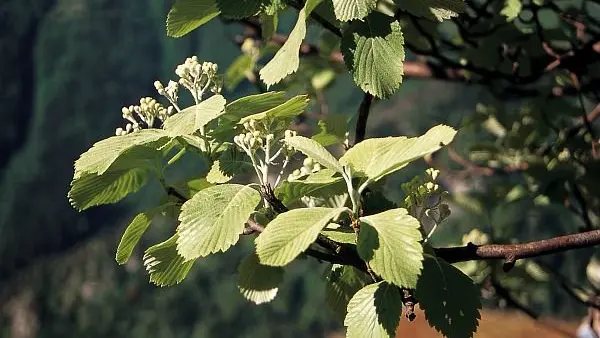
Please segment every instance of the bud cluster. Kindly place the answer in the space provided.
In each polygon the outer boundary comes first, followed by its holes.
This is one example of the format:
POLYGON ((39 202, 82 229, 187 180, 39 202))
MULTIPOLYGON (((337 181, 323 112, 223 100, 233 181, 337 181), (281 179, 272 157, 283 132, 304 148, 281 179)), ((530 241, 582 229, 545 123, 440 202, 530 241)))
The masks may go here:
POLYGON ((170 80, 167 86, 165 87, 164 88, 163 84, 159 81, 158 80, 154 82, 154 85, 159 95, 161 95, 167 98, 172 104, 176 104, 178 97, 179 84, 177 82, 170 80))
POLYGON ((266 144, 267 140, 270 142, 274 140, 274 134, 266 134, 266 132, 261 124, 255 120, 251 120, 243 123, 244 132, 234 137, 234 142, 243 149, 246 150, 257 149, 262 147, 266 144))
POLYGON ((310 157, 306 157, 303 162, 303 166, 300 168, 295 170, 288 176, 287 180, 289 181, 293 181, 310 174, 318 172, 322 169, 320 164, 316 162, 311 158, 310 157))
POLYGON ((115 132, 117 136, 124 135, 134 131, 140 130, 142 127, 141 123, 145 124, 145 126, 149 128, 153 127, 156 118, 163 121, 173 113, 174 108, 171 106, 166 108, 154 99, 149 97, 140 98, 140 104, 122 108, 122 117, 128 121, 127 125, 123 128, 117 128, 115 132))
POLYGON ((411 213, 414 216, 421 220, 423 215, 427 216, 437 224, 441 223, 444 220, 450 215, 450 210, 448 205, 443 202, 443 198, 447 193, 435 182, 439 176, 439 170, 428 168, 422 177, 418 176, 414 178, 410 181, 402 184, 401 187, 406 196, 404 203, 411 213), (437 197, 437 201, 431 203, 431 200, 437 197))
POLYGON ((180 78, 178 84, 188 89, 196 101, 197 102, 201 101, 204 93, 208 90, 215 94, 221 93, 222 85, 222 79, 217 74, 218 68, 217 64, 209 62, 199 62, 197 56, 192 56, 194 57, 187 58, 183 64, 177 66, 175 72, 180 78))

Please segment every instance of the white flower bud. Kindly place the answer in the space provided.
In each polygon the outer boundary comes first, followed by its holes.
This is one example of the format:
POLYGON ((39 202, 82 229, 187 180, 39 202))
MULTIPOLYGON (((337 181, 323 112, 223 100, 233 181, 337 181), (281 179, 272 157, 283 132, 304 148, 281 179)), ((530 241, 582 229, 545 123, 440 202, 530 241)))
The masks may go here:
POLYGON ((118 129, 117 127, 115 133, 116 135, 117 136, 123 135, 121 134, 125 131, 123 129, 119 127, 118 129))
POLYGON ((127 107, 123 107, 122 110, 123 117, 127 116, 131 114, 131 112, 127 107))
POLYGON ((246 130, 250 130, 250 124, 248 122, 244 122, 243 125, 243 126, 246 130))
POLYGON ((154 85, 158 92, 159 91, 164 90, 164 86, 162 85, 160 81, 159 82, 158 80, 154 82, 154 85))
POLYGON ((308 174, 309 173, 306 167, 302 167, 301 169, 300 167, 300 175, 303 176, 308 174))
POLYGON ((253 119, 249 121, 249 125, 252 129, 256 129, 256 127, 257 121, 253 119))
POLYGON ((127 134, 129 132, 133 129, 133 125, 130 123, 129 122, 126 126, 125 132, 126 130, 127 134))
POLYGON ((303 162, 303 166, 306 167, 311 168, 313 164, 313 162, 312 158, 308 157, 306 157, 303 162))
POLYGON ((319 163, 315 163, 313 166, 312 171, 314 172, 318 172, 322 169, 320 164, 319 163))
POLYGON ((170 116, 172 115, 174 111, 174 107, 173 106, 169 106, 167 109, 167 115, 170 116))
POLYGON ((296 177, 297 177, 301 176, 301 172, 300 169, 295 169, 292 174, 296 177))

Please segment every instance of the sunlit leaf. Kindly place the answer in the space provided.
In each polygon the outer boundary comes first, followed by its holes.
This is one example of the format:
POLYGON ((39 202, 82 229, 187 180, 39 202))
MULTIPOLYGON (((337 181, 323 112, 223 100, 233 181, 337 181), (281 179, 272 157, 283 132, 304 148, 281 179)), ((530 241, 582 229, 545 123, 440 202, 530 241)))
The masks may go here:
POLYGON ((287 145, 291 146, 325 167, 334 170, 339 173, 343 173, 343 169, 341 165, 335 157, 328 152, 325 148, 315 141, 302 136, 296 136, 288 138, 287 137, 284 141, 287 145))
POLYGON ((167 35, 173 37, 180 37, 188 33, 206 23, 215 17, 220 13, 217 7, 215 0, 177 0, 169 12, 167 18, 167 35))
POLYGON ((284 270, 280 267, 267 266, 260 264, 258 257, 254 253, 245 258, 240 265, 238 269, 237 281, 239 290, 245 298, 256 304, 260 304, 269 302, 275 298, 277 294, 279 286, 283 280, 284 270))
POLYGON ((144 265, 149 273, 151 282, 159 286, 170 286, 180 283, 187 275, 193 265, 194 261, 192 260, 187 261, 177 253, 177 234, 165 241, 155 245, 147 249, 143 257, 144 265))
POLYGON ((348 304, 348 312, 344 321, 344 325, 348 328, 346 338, 393 338, 400 321, 402 309, 402 300, 400 290, 396 286, 383 282, 378 282, 367 286, 358 291, 352 298, 348 304))

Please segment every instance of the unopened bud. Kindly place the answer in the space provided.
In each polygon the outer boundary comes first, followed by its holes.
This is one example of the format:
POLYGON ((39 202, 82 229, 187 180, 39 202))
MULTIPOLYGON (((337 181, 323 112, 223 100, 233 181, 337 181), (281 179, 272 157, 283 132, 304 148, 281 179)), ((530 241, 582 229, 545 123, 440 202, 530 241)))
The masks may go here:
POLYGON ((312 158, 308 157, 306 157, 303 162, 303 166, 311 168, 313 164, 313 162, 312 158))

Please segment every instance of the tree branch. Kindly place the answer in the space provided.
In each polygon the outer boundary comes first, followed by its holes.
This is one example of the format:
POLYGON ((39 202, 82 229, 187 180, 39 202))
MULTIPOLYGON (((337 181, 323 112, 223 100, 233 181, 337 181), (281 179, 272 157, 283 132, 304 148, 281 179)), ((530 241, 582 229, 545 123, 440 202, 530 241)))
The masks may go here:
POLYGON ((460 247, 436 248, 435 251, 437 256, 450 263, 478 260, 504 259, 509 264, 513 264, 518 259, 535 257, 582 248, 595 246, 600 244, 600 230, 593 230, 580 233, 561 236, 543 240, 530 242, 519 244, 500 244, 478 245, 470 243, 466 246, 460 247))

